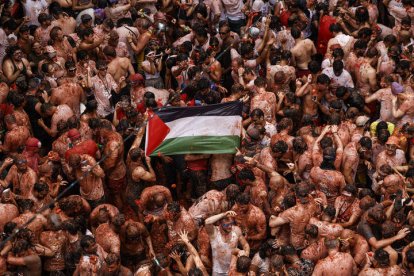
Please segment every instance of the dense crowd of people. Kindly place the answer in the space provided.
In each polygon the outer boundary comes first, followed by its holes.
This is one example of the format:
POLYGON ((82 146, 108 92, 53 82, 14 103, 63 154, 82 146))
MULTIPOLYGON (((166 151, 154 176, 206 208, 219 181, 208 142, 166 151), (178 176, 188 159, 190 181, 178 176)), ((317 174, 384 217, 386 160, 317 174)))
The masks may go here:
POLYGON ((412 196, 414 192, 414 2, 410 0, 178 0, 3 0, 0 5, 0 189, 0 275, 189 275, 194 276, 219 275, 414 275, 414 217, 412 196), (178 107, 192 108, 240 100, 243 106, 240 146, 222 154, 191 153, 167 155, 161 152, 152 157, 145 155, 146 125, 157 110, 178 107))

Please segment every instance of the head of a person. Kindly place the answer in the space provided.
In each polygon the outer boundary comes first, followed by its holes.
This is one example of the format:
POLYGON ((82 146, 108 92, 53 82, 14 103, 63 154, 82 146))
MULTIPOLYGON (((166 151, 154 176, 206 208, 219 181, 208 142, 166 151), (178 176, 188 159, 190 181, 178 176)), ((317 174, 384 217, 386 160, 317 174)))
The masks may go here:
POLYGON ((392 137, 389 137, 385 145, 386 153, 389 156, 395 156, 398 148, 399 143, 398 138, 394 136, 390 136, 392 137))
POLYGON ((326 247, 328 251, 333 250, 339 250, 339 245, 340 247, 339 240, 337 239, 326 239, 325 242, 324 241, 326 247))
POLYGON ((380 224, 384 223, 386 219, 385 212, 383 205, 379 204, 376 204, 376 205, 372 207, 367 211, 368 213, 368 222, 371 224, 380 224))
POLYGON ((85 254, 96 254, 97 250, 97 244, 94 237, 87 235, 86 235, 82 237, 80 241, 80 245, 85 254))
POLYGON ((173 201, 167 205, 167 209, 169 216, 172 221, 177 221, 179 219, 181 211, 181 207, 178 201, 173 201))
POLYGON ((236 262, 236 269, 238 273, 248 273, 250 269, 251 262, 252 260, 247 256, 239 256, 236 262))
POLYGON ((245 193, 243 193, 239 195, 238 196, 236 199, 237 206, 240 213, 245 214, 249 211, 250 207, 250 195, 245 193))
POLYGON ((208 33, 206 29, 202 26, 198 26, 194 31, 195 35, 195 38, 199 44, 199 45, 203 45, 207 42, 208 38, 208 33))
POLYGON ((301 37, 302 35, 302 33, 300 29, 296 27, 292 27, 291 30, 291 34, 294 39, 297 39, 301 37))
POLYGON ((412 248, 411 248, 406 252, 405 265, 412 271, 413 268, 414 270, 414 249, 412 248))
POLYGON ((105 259, 106 268, 106 272, 113 273, 118 272, 120 268, 120 258, 117 254, 113 253, 109 253, 105 259))
POLYGON ((33 195, 38 199, 42 199, 46 197, 48 195, 49 191, 49 185, 46 183, 40 182, 38 182, 34 184, 33 191, 33 195))
POLYGON ((286 246, 282 246, 280 250, 280 253, 288 263, 291 263, 296 260, 297 256, 297 253, 295 248, 291 245, 284 245, 286 246))
POLYGON ((293 145, 293 149, 295 153, 299 154, 303 154, 308 148, 308 147, 305 140, 301 137, 295 137, 292 143, 293 145))
POLYGON ((334 74, 338 77, 342 74, 344 67, 342 60, 335 60, 333 63, 333 68, 334 74))
POLYGON ((317 77, 317 82, 316 80, 318 90, 322 92, 327 91, 329 87, 330 81, 331 81, 329 77, 325 74, 322 74, 317 77))
POLYGON ((155 193, 157 194, 153 195, 153 199, 152 197, 154 203, 157 208, 165 206, 165 205, 167 202, 167 200, 164 194, 162 193, 155 193))
POLYGON ((225 40, 230 37, 230 28, 227 22, 228 21, 223 21, 219 23, 219 34, 221 39, 224 40, 225 40))
POLYGON ((349 201, 353 201, 357 194, 357 187, 356 189, 355 185, 350 184, 346 184, 342 192, 342 196, 347 200, 349 201))
POLYGON ((33 200, 29 199, 20 199, 17 201, 20 213, 31 212, 33 210, 34 204, 33 200))
POLYGON ((288 118, 282 118, 277 126, 277 131, 280 132, 284 131, 284 130, 288 132, 289 133, 293 128, 293 123, 292 119, 288 118))
POLYGON ((279 140, 271 146, 271 154, 273 158, 279 158, 283 156, 288 150, 288 146, 286 142, 282 140, 279 140))
POLYGON ((322 169, 326 169, 330 170, 335 168, 334 165, 334 164, 336 157, 336 150, 332 147, 326 147, 328 148, 323 149, 323 160, 320 166, 322 169))
POLYGON ((330 222, 335 218, 336 210, 334 206, 330 205, 328 205, 328 206, 324 208, 321 218, 322 221, 330 222))
POLYGON ((96 67, 98 71, 98 75, 102 77, 105 77, 107 73, 107 67, 108 69, 107 62, 103 60, 98 60, 96 63, 96 67))
POLYGON ((375 267, 387 267, 391 264, 390 263, 389 253, 382 248, 378 249, 374 252, 374 261, 373 263, 375 267))
POLYGON ((9 57, 18 62, 22 61, 23 56, 23 52, 18 46, 14 45, 11 45, 13 46, 9 46, 6 50, 6 53, 9 57))
POLYGON ((308 238, 309 239, 316 239, 318 236, 318 227, 316 225, 312 224, 307 224, 305 228, 305 234, 308 238))
POLYGON ((27 160, 25 156, 21 154, 17 154, 14 159, 14 163, 16 166, 18 171, 22 173, 27 171, 28 169, 27 160))
POLYGON ((91 28, 93 23, 92 17, 88 14, 83 14, 81 17, 81 22, 83 26, 87 28, 91 28))
POLYGON ((76 169, 80 168, 82 164, 80 163, 82 162, 81 157, 79 154, 73 153, 75 154, 71 154, 69 157, 68 163, 71 167, 76 169))
POLYGON ((372 142, 371 138, 365 136, 361 138, 358 143, 359 145, 358 149, 357 150, 360 156, 365 156, 369 154, 371 152, 372 148, 372 142))

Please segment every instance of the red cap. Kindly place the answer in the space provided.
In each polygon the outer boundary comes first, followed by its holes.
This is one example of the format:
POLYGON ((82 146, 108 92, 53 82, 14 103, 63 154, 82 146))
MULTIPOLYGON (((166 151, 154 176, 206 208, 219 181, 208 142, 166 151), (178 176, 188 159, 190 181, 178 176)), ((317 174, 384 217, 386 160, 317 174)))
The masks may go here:
POLYGON ((37 138, 31 137, 27 139, 26 143, 26 147, 29 148, 39 148, 41 145, 40 141, 37 138))
POLYGON ((79 131, 77 129, 73 128, 72 130, 71 128, 68 132, 68 137, 72 140, 74 140, 80 138, 80 136, 81 136, 79 131))
POLYGON ((141 74, 137 73, 132 75, 129 78, 130 81, 137 84, 144 84, 144 78, 141 74))

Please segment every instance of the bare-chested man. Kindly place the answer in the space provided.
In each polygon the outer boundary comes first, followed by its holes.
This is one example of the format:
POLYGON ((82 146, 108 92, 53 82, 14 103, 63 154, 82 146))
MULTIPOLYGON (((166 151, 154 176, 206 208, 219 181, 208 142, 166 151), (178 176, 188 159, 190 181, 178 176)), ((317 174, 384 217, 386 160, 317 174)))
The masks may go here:
POLYGON ((389 253, 383 249, 377 249, 374 254, 374 258, 368 257, 368 260, 366 264, 359 274, 359 276, 368 276, 375 275, 386 276, 384 275, 391 276, 396 276, 403 275, 400 267, 397 265, 390 266, 390 262, 389 253))
POLYGON ((284 211, 278 216, 271 216, 269 221, 269 225, 272 229, 272 234, 274 234, 278 231, 280 227, 288 223, 290 227, 290 242, 294 247, 299 249, 304 247, 305 234, 304 230, 310 219, 314 214, 314 207, 310 202, 308 197, 309 195, 309 188, 307 184, 303 183, 297 185, 296 194, 299 199, 299 201, 295 206, 284 211))
POLYGON ((86 96, 82 88, 79 84, 75 83, 66 83, 52 90, 50 98, 50 103, 57 106, 66 105, 70 107, 74 114, 78 117, 80 117, 80 103, 86 103, 86 96))
POLYGON ((108 60, 108 73, 111 74, 114 79, 122 88, 126 84, 121 82, 123 81, 120 77, 124 77, 124 81, 129 75, 130 76, 136 73, 133 67, 129 58, 125 57, 117 57, 115 48, 114 48, 110 46, 106 46, 103 51, 108 60))
POLYGON ((251 100, 250 107, 251 111, 257 108, 261 109, 264 113, 265 120, 270 123, 274 124, 276 121, 276 105, 277 101, 274 93, 266 91, 266 81, 263 77, 259 77, 255 79, 254 84, 256 88, 256 91, 254 95, 251 100))
POLYGON ((259 249, 261 242, 266 236, 266 218, 262 210, 256 206, 250 203, 250 196, 246 194, 242 194, 237 197, 235 206, 231 209, 238 215, 235 218, 236 223, 237 223, 249 244, 251 250, 255 251, 259 249))
POLYGON ((350 275, 348 276, 356 275, 358 271, 355 261, 349 253, 339 252, 339 242, 336 238, 332 240, 325 241, 325 245, 328 251, 328 257, 318 262, 315 267, 312 275, 318 276, 325 275, 329 274, 335 276, 350 275))
POLYGON ((6 115, 4 120, 7 128, 7 131, 4 139, 4 143, 0 147, 0 151, 7 153, 15 153, 19 150, 23 149, 27 139, 30 137, 30 129, 26 126, 18 125, 15 116, 11 114, 6 115))
POLYGON ((364 60, 356 72, 356 87, 361 90, 359 91, 363 97, 367 97, 377 90, 376 70, 376 66, 378 59, 378 51, 374 48, 370 48, 367 52, 364 60))
POLYGON ((370 138, 364 136, 360 139, 358 143, 354 142, 351 142, 345 147, 343 155, 342 164, 342 172, 345 178, 346 183, 350 184, 354 184, 355 178, 359 164, 363 162, 360 161, 370 162, 365 159, 368 159, 370 155, 372 147, 372 142, 370 138))
POLYGON ((318 118, 318 106, 316 102, 318 102, 322 99, 323 95, 328 89, 330 83, 330 79, 326 74, 322 74, 317 77, 316 85, 310 83, 312 81, 309 77, 308 80, 305 84, 298 80, 296 82, 296 90, 295 95, 304 99, 302 101, 303 105, 303 113, 311 116, 315 122, 318 118))
POLYGON ((125 217, 121 214, 117 214, 105 223, 101 223, 95 230, 95 234, 96 242, 108 253, 113 253, 119 255, 121 248, 120 234, 120 230, 125 221, 125 217))
POLYGON ((346 184, 344 176, 340 172, 336 171, 334 164, 335 160, 335 149, 329 147, 324 150, 323 155, 323 159, 322 164, 318 167, 313 167, 310 173, 310 179, 313 184, 321 191, 326 195, 329 204, 333 204, 337 196, 339 196, 346 184))
POLYGON ((49 128, 46 124, 43 119, 39 119, 38 121, 38 125, 44 129, 49 135, 50 136, 55 138, 58 133, 58 123, 61 121, 66 121, 75 114, 73 112, 72 110, 68 105, 64 104, 56 106, 53 105, 49 103, 44 103, 41 107, 41 111, 44 117, 51 117, 51 125, 49 128))
POLYGON ((387 164, 391 166, 391 167, 395 167, 404 165, 406 162, 405 154, 403 150, 399 149, 399 140, 396 136, 391 136, 387 141, 385 146, 385 150, 380 153, 377 158, 375 166, 378 171, 380 169, 382 165, 387 164))
POLYGON ((395 91, 397 88, 394 89, 392 86, 398 86, 398 89, 402 90, 402 86, 397 83, 393 83, 393 78, 390 76, 385 76, 381 78, 380 86, 382 88, 371 95, 365 98, 365 102, 368 104, 374 101, 377 101, 381 103, 380 110, 380 120, 382 121, 395 123, 395 119, 392 112, 392 101, 395 96, 394 96, 392 91, 395 91))
POLYGON ((134 271, 135 271, 139 262, 143 260, 149 255, 148 257, 155 257, 154 249, 152 247, 152 243, 151 238, 148 231, 142 223, 131 220, 127 220, 123 225, 120 232, 121 244, 121 256, 122 264, 127 267, 134 271), (146 249, 148 246, 148 252, 146 249))
POLYGON ((104 193, 103 180, 105 173, 101 167, 97 164, 95 159, 89 155, 85 154, 80 155, 78 154, 72 154, 69 158, 68 165, 70 166, 69 170, 78 181, 79 179, 80 187, 80 192, 83 198, 85 198, 91 206, 93 208, 94 208, 103 202, 105 194, 104 193))
POLYGON ((101 142, 104 146, 103 150, 103 154, 107 156, 102 166, 106 173, 107 181, 107 186, 111 192, 111 196, 113 196, 114 203, 120 210, 124 204, 122 203, 121 196, 125 187, 126 173, 126 168, 123 157, 124 157, 124 144, 122 136, 118 133, 106 128, 101 128, 99 132, 99 137, 101 142))
POLYGON ((312 40, 308 39, 303 39, 301 30, 294 26, 291 30, 291 34, 295 41, 295 46, 291 49, 292 57, 297 68, 296 76, 299 78, 303 76, 309 75, 308 64, 311 60, 312 55, 316 54, 316 48, 312 40))
POLYGON ((169 244, 165 246, 171 246, 179 240, 178 231, 185 231, 188 233, 188 237, 191 241, 196 239, 197 233, 197 229, 194 221, 185 208, 180 206, 178 202, 175 201, 168 204, 167 208, 166 221, 168 229, 169 244))
POLYGON ((39 214, 35 215, 33 208, 35 203, 29 199, 21 199, 19 201, 20 215, 12 220, 12 222, 16 223, 17 227, 21 227, 27 223, 28 223, 27 228, 34 233, 33 242, 38 243, 40 235, 47 225, 47 219, 43 215, 39 214), (31 219, 35 216, 34 220, 31 219))
POLYGON ((10 158, 6 158, 0 169, 1 173, 9 166, 14 163, 8 172, 6 177, 4 180, 0 180, 1 185, 6 188, 12 185, 13 189, 13 193, 19 195, 24 198, 31 198, 32 194, 33 187, 36 182, 38 178, 36 173, 29 167, 28 167, 26 158, 22 155, 17 155, 14 160, 10 158))

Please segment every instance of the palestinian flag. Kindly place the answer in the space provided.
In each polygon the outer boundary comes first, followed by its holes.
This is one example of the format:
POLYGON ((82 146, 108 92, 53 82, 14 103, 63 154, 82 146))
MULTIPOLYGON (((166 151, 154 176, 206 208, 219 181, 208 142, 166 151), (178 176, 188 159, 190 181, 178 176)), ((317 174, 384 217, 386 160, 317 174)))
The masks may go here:
POLYGON ((242 103, 238 101, 205 106, 187 107, 169 107, 158 110, 149 118, 146 130, 146 156, 155 156, 161 153, 165 155, 192 154, 212 154, 235 153, 235 148, 240 146, 240 137, 242 126, 242 103))

